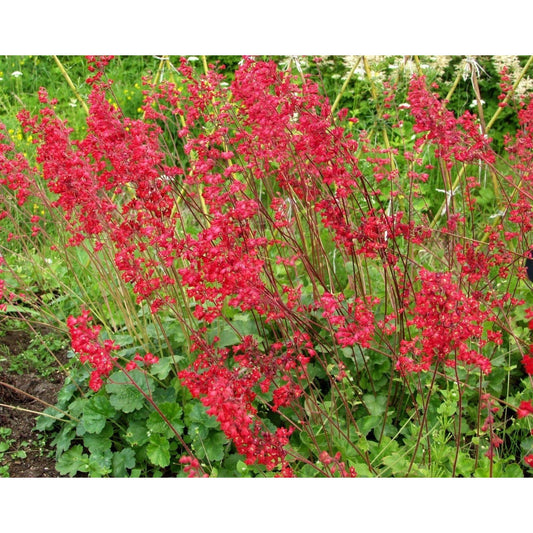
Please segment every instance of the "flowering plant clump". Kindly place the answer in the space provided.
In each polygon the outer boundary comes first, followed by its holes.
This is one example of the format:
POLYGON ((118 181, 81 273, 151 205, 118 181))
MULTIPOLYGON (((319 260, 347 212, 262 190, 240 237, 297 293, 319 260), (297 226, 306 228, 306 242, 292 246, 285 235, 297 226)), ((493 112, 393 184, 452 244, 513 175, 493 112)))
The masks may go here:
MULTIPOLYGON (((35 241, 51 235, 45 216, 28 215, 32 201, 44 206, 59 235, 50 250, 69 259, 83 257, 101 283, 93 303, 65 317, 73 353, 90 367, 89 396, 75 433, 103 435, 125 414, 123 444, 97 450, 90 438, 82 443, 99 461, 100 475, 131 471, 147 456, 153 466, 196 478, 212 475, 316 476, 432 476, 442 468, 452 475, 513 475, 532 463, 530 454, 509 453, 511 438, 520 438, 527 449, 531 401, 523 398, 531 388, 533 345, 521 334, 532 327, 533 306, 523 280, 531 226, 532 100, 525 96, 517 102, 519 128, 505 137, 505 154, 496 154, 488 134, 491 124, 469 110, 457 116, 438 92, 439 85, 417 72, 404 79, 368 79, 375 103, 375 122, 364 129, 354 111, 333 105, 310 74, 281 69, 276 62, 244 57, 228 84, 221 69, 206 63, 201 74, 183 57, 168 80, 144 78, 141 117, 131 119, 112 103, 113 81, 106 77, 111 57, 88 57, 88 112, 85 131, 74 131, 57 113, 57 101, 39 89, 40 112, 20 111, 17 119, 36 150, 33 166, 3 129, 0 133, 0 185, 7 194, 0 215, 10 223, 5 239, 23 247, 29 231, 35 241), (505 389, 504 373, 514 362, 516 390, 505 389)), ((503 70, 499 110, 505 108, 514 91, 503 70)), ((22 297, 0 280, 0 296, 12 304, 22 297)), ((69 461, 83 449, 71 445, 69 461)))

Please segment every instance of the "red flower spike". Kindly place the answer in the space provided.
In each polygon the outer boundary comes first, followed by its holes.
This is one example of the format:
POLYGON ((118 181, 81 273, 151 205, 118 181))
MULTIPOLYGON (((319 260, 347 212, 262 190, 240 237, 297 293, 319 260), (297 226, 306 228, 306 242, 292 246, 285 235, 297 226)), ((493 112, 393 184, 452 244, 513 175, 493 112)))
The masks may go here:
POLYGON ((531 403, 531 401, 521 401, 521 402, 517 410, 517 414, 518 418, 523 418, 531 414, 533 414, 533 407, 531 403))
POLYGON ((79 317, 68 316, 67 321, 67 325, 70 332, 72 349, 78 354, 81 362, 88 362, 93 369, 88 386, 94 391, 98 391, 103 384, 102 376, 108 376, 114 367, 117 358, 111 356, 112 351, 118 350, 120 347, 116 345, 110 340, 106 340, 102 343, 98 341, 98 337, 100 330, 100 326, 88 326, 92 320, 89 310, 83 310, 79 317))

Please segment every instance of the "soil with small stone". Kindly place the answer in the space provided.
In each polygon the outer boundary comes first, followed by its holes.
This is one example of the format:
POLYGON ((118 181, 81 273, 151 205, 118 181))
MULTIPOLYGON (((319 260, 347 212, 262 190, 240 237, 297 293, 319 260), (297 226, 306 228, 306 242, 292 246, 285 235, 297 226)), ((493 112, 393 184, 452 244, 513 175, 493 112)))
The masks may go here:
MULTIPOLYGON (((35 373, 17 374, 8 371, 6 361, 1 361, 0 366, 0 428, 10 428, 13 432, 7 437, 9 441, 13 440, 8 451, 4 452, 4 456, 0 461, 0 466, 8 466, 10 478, 51 478, 62 477, 55 469, 54 451, 41 435, 35 429, 35 422, 39 412, 43 411, 47 406, 56 404, 57 394, 63 385, 64 375, 60 370, 45 378, 35 373), (13 457, 13 452, 22 450, 27 455, 23 458, 13 457)), ((28 346, 32 339, 32 333, 28 331, 4 331, 0 339, 3 352, 15 356, 23 352, 28 346)), ((66 353, 55 354, 62 363, 66 362, 66 353)))

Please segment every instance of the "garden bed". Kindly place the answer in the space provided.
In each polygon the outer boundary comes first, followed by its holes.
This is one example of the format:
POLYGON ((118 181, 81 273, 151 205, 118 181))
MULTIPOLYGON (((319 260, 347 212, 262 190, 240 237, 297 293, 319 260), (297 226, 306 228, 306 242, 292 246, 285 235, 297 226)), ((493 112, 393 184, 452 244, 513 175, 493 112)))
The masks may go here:
MULTIPOLYGON (((46 377, 30 371, 20 374, 9 372, 8 358, 18 356, 26 351, 31 344, 32 336, 28 331, 20 330, 4 331, 0 339, 3 354, 7 355, 0 364, 0 424, 4 436, 0 438, 0 446, 3 441, 8 448, 0 460, 0 468, 5 467, 3 473, 4 477, 21 478, 44 478, 61 477, 55 468, 54 452, 41 434, 35 431, 36 412, 40 412, 49 404, 53 405, 56 401, 58 392, 61 388, 64 380, 64 375, 59 369, 46 377)), ((58 353, 59 358, 64 358, 64 354, 58 353)))

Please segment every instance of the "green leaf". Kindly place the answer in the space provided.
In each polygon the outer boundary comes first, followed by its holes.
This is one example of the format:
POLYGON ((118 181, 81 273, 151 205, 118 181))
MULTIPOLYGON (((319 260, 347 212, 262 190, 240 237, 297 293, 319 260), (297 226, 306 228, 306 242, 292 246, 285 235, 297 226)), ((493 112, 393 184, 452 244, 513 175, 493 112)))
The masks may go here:
POLYGON ((122 371, 118 371, 112 374, 109 378, 109 382, 105 387, 106 391, 110 394, 110 401, 112 406, 116 409, 125 413, 131 413, 143 407, 145 399, 143 393, 148 394, 153 388, 153 379, 143 371, 136 369, 127 374, 138 386, 132 385, 122 371))
POLYGON ((100 433, 105 426, 107 420, 117 413, 111 404, 110 400, 106 396, 100 395, 95 395, 86 404, 83 410, 82 421, 87 432, 92 433, 100 433))
POLYGON ((148 418, 146 426, 150 432, 161 434, 170 439, 174 434, 173 428, 180 434, 182 433, 184 426, 181 418, 183 413, 182 408, 176 403, 166 402, 160 404, 158 407, 171 425, 171 427, 164 421, 160 414, 156 411, 152 412, 148 418))
POLYGON ((442 414, 446 417, 450 417, 454 415, 455 415, 457 408, 457 404, 446 401, 445 400, 437 409, 437 413, 442 414))
POLYGON ((45 431, 53 427, 54 423, 56 422, 56 418, 63 418, 64 414, 59 412, 58 410, 53 407, 48 407, 43 411, 41 415, 37 417, 35 427, 37 431, 45 431), (45 416, 49 414, 51 416, 45 416))
POLYGON ((84 398, 77 398, 77 399, 70 403, 68 407, 68 411, 70 415, 76 418, 80 418, 81 416, 86 403, 87 403, 88 399, 84 398))
POLYGON ((106 450, 96 453, 92 453, 89 458, 89 473, 90 477, 96 477, 96 478, 105 476, 111 473, 111 465, 113 454, 110 450, 106 450))
POLYGON ((133 469, 136 463, 135 456, 135 452, 130 448, 125 448, 119 452, 114 453, 112 462, 113 470, 113 477, 126 477, 127 473, 127 469, 133 469))
POLYGON ((219 423, 215 418, 207 414, 205 405, 198 401, 187 404, 186 408, 186 422, 191 423, 195 423, 201 426, 204 426, 208 428, 215 428, 219 427, 219 423))
POLYGON ((358 420, 358 426, 363 436, 367 436, 370 431, 376 427, 379 426, 382 421, 382 416, 375 416, 371 415, 371 416, 362 417, 362 418, 358 420))
POLYGON ((98 453, 102 453, 111 448, 112 444, 111 438, 110 438, 113 434, 113 428, 110 423, 105 429, 98 434, 86 434, 83 438, 83 442, 85 447, 93 454, 98 453))
POLYGON ((218 421, 213 417, 207 414, 205 406, 198 401, 194 401, 185 405, 185 423, 188 429, 187 430, 188 434, 192 437, 194 441, 199 443, 208 436, 209 429, 214 428, 220 428, 218 421))
POLYGON ((199 442, 206 438, 209 432, 209 428, 203 425, 196 423, 192 423, 188 425, 187 433, 195 442, 199 442))
POLYGON ((78 472, 89 472, 89 458, 87 454, 83 453, 83 449, 81 445, 76 445, 61 455, 56 464, 56 470, 62 475, 68 475, 72 477, 78 472))
POLYGON ((216 432, 210 431, 208 438, 203 441, 203 446, 205 450, 207 459, 210 461, 222 461, 224 454, 224 446, 227 442, 226 436, 221 432, 216 432))
POLYGON ((236 471, 241 475, 245 475, 248 471, 248 465, 241 460, 239 460, 236 466, 236 471))
POLYGON ((166 387, 159 386, 154 389, 152 395, 153 401, 157 404, 168 402, 176 402, 177 395, 175 387, 171 385, 166 387))
POLYGON ((409 467, 409 462, 406 457, 399 452, 395 452, 390 455, 383 458, 383 463, 390 468, 394 475, 402 476, 406 475, 409 467))
POLYGON ((361 478, 368 478, 370 477, 375 478, 375 473, 372 473, 369 468, 367 464, 359 462, 349 466, 354 466, 355 469, 358 477, 361 478))
POLYGON ((75 437, 75 428, 72 424, 65 425, 62 429, 57 435, 52 442, 56 449, 56 455, 58 456, 69 449, 72 441, 75 437))
POLYGON ((236 332, 228 325, 224 325, 223 329, 217 335, 219 338, 218 346, 223 347, 231 346, 240 342, 240 339, 236 332))
POLYGON ((456 474, 462 476, 466 478, 470 478, 474 471, 475 463, 475 459, 471 458, 465 453, 460 451, 457 458, 456 467, 456 474))
POLYGON ((27 314, 35 316, 39 316, 39 312, 29 307, 18 306, 18 305, 7 304, 5 308, 5 313, 27 314))
POLYGON ((151 369, 151 373, 160 379, 165 379, 168 375, 173 367, 173 361, 171 357, 164 357, 159 359, 158 363, 152 365, 151 369))
POLYGON ((149 443, 146 449, 147 455, 152 464, 163 468, 168 466, 170 463, 170 457, 169 440, 162 435, 157 434, 151 435, 149 443))
POLYGON ((387 402, 387 397, 383 395, 377 396, 370 394, 363 395, 363 400, 371 416, 380 416, 385 413, 387 402))
POLYGON ((519 464, 513 463, 508 465, 507 465, 504 470, 504 477, 507 478, 522 478, 524 477, 524 473, 522 469, 519 464))
POLYGON ((259 331, 256 322, 247 314, 239 313, 233 318, 232 323, 241 336, 252 335, 258 335, 259 331))
POLYGON ((144 403, 144 396, 133 384, 108 384, 105 389, 110 395, 109 399, 112 406, 116 409, 125 413, 131 413, 143 407, 144 403))
POLYGON ((135 447, 144 445, 148 440, 148 432, 145 420, 135 420, 130 422, 125 436, 127 441, 130 446, 135 447))

